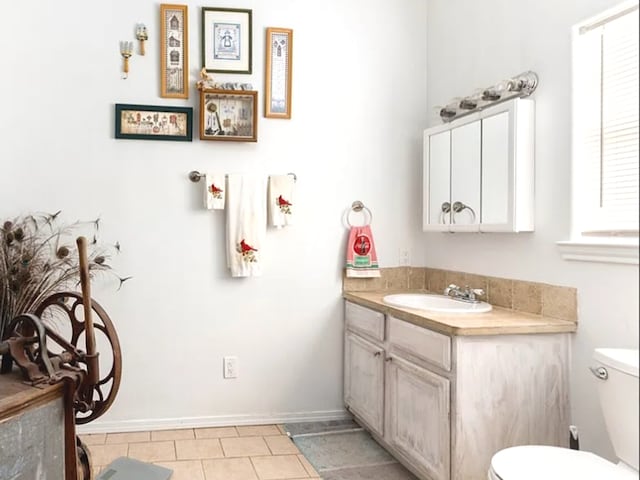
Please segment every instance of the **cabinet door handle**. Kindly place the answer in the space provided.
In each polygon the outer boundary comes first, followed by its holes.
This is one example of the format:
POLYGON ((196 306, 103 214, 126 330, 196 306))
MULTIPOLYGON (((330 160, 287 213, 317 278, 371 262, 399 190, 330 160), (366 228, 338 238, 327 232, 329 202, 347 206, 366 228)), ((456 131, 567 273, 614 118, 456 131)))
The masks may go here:
POLYGON ((394 359, 391 357, 386 357, 385 361, 388 362, 390 362, 394 359))
POLYGON ((475 223, 476 219, 476 214, 474 210, 469 206, 459 201, 455 201, 457 202, 454 202, 451 208, 453 210, 452 217, 452 223, 456 223, 455 220, 455 214, 461 212, 465 210, 469 210, 471 215, 471 224, 475 223))
POLYGON ((382 352, 380 351, 376 351, 373 355, 376 357, 380 356, 382 352))
POLYGON ((441 206, 441 211, 439 217, 439 223, 441 224, 445 224, 446 214, 450 213, 451 209, 451 204, 448 202, 443 202, 441 206))

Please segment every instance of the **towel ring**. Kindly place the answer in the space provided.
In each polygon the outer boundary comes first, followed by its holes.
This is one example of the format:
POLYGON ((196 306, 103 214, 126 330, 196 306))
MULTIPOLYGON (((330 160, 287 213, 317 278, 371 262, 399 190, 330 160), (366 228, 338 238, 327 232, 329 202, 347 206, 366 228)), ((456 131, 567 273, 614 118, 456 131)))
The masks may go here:
POLYGON ((372 220, 372 214, 371 210, 367 207, 361 202, 361 201, 357 200, 352 203, 351 208, 346 211, 345 219, 348 226, 353 228, 353 225, 350 219, 350 215, 354 212, 359 213, 364 211, 365 223, 362 225, 365 226, 371 224, 372 220))
MULTIPOLYGON (((195 183, 199 182, 205 175, 196 170, 194 170, 189 172, 188 176, 189 180, 195 183)), ((297 177, 295 173, 291 173, 286 174, 292 176, 295 182, 297 181, 297 177)))

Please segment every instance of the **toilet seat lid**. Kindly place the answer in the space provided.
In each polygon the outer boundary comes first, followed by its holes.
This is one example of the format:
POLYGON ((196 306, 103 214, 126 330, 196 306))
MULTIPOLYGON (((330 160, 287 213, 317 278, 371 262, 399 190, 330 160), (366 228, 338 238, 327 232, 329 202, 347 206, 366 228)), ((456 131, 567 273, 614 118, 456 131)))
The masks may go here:
POLYGON ((491 463, 491 471, 503 480, 561 480, 570 479, 593 480, 638 480, 638 474, 630 472, 592 453, 557 447, 535 446, 520 446, 508 448, 497 452, 493 457, 491 463))

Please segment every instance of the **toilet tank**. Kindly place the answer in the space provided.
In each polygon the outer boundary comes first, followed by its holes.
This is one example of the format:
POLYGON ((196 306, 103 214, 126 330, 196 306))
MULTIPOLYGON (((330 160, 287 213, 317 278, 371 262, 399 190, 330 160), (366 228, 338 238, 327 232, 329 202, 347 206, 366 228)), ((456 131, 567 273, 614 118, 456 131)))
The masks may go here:
POLYGON ((594 373, 598 376, 597 370, 601 368, 606 369, 607 379, 598 378, 598 388, 601 405, 607 429, 617 457, 623 462, 637 471, 639 462, 639 372, 639 349, 597 348, 594 352, 593 358, 596 362, 594 373))

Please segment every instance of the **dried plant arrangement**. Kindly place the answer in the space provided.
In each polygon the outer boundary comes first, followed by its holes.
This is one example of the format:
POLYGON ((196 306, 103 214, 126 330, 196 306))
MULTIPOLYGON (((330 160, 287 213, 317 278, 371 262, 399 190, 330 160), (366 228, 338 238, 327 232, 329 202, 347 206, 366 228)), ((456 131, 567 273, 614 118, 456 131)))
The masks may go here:
POLYGON ((79 267, 79 260, 75 238, 83 234, 88 240, 88 261, 91 279, 99 272, 114 274, 119 281, 119 287, 131 277, 121 277, 116 274, 109 263, 113 255, 120 251, 119 242, 112 245, 102 245, 98 240, 100 219, 87 222, 78 221, 71 224, 62 224, 59 211, 53 214, 30 214, 2 222, 0 229, 0 340, 4 340, 5 328, 14 317, 27 313, 33 313, 41 302, 54 293, 77 290, 80 278, 79 267))

